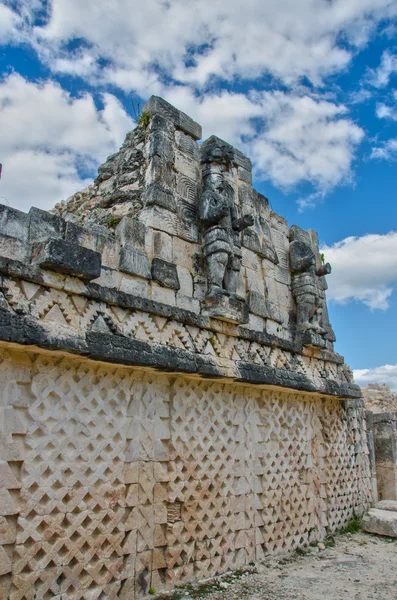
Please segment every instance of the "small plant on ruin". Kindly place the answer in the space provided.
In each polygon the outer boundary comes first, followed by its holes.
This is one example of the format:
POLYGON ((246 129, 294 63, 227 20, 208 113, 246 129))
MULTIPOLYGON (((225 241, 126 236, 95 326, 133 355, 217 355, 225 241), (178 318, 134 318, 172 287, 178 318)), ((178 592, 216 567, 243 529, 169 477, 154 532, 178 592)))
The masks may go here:
POLYGON ((156 591, 154 587, 150 587, 148 592, 149 594, 150 595, 154 595, 152 596, 156 595, 156 591))
POLYGON ((135 121, 137 122, 138 126, 143 126, 141 127, 145 128, 149 125, 150 121, 150 113, 141 110, 141 106, 139 102, 135 103, 136 102, 132 101, 132 107, 134 115, 135 121))
POLYGON ((342 534, 352 533, 356 533, 360 532, 361 528, 361 521, 360 517, 356 516, 351 519, 351 520, 347 522, 341 531, 342 534))

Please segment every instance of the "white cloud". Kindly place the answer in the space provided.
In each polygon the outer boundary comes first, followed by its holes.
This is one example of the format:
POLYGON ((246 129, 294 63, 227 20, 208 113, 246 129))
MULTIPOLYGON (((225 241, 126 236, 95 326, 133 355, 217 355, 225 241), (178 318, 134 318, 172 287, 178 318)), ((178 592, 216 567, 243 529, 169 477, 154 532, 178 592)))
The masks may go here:
POLYGON ((19 15, 3 4, 0 4, 0 43, 5 44, 13 38, 18 26, 20 23, 20 19, 19 15))
MULTIPOLYGON (((246 0, 243 9, 240 0, 148 0, 144 3, 132 0, 96 0, 95 4, 73 0, 49 0, 46 19, 34 25, 35 11, 43 10, 43 4, 34 0, 14 0, 21 21, 14 27, 16 39, 30 43, 40 58, 53 72, 82 77, 94 87, 106 90, 108 85, 145 97, 160 94, 203 124, 204 137, 214 133, 236 145, 253 158, 257 176, 271 181, 279 187, 289 188, 302 182, 312 183, 313 192, 300 201, 301 208, 312 205, 333 186, 350 181, 356 149, 364 133, 350 118, 344 106, 299 87, 308 80, 321 88, 327 75, 346 69, 357 50, 365 45, 381 21, 397 15, 397 6, 394 0, 302 0, 298 2, 289 0, 246 0), (270 77, 273 89, 282 82, 285 91, 266 91, 235 93, 224 89, 233 81, 255 81, 256 90, 260 76, 270 77)), ((78 105, 80 116, 88 109, 89 97, 78 105)), ((86 132, 92 126, 96 131, 95 116, 85 124, 86 132)), ((60 141, 67 136, 67 130, 62 130, 60 141)), ((73 152, 84 151, 73 146, 73 152)))
POLYGON ((382 55, 380 64, 377 68, 373 70, 369 70, 368 77, 368 82, 372 85, 377 88, 385 88, 389 83, 391 78, 397 71, 397 55, 392 53, 388 50, 385 50, 382 55))
POLYGON ((391 138, 379 146, 373 148, 371 152, 370 158, 391 161, 397 160, 397 138, 391 138))
POLYGON ((251 92, 245 95, 224 91, 197 98, 186 86, 176 86, 164 90, 164 96, 203 125, 203 138, 214 134, 236 145, 252 159, 256 177, 272 181, 276 186, 288 188, 303 182, 311 182, 317 191, 317 197, 349 178, 356 148, 363 136, 363 131, 348 118, 347 109, 342 105, 304 95, 290 94, 278 91, 268 92, 251 92))
MULTIPOLYGON (((288 84, 292 84, 305 76, 316 85, 326 76, 345 68, 354 54, 354 49, 365 45, 379 22, 397 14, 395 0, 334 0, 330 2, 322 0, 301 0, 297 2, 289 0, 246 0, 243 8, 239 0, 149 0, 143 3, 136 0, 96 0, 95 4, 73 0, 51 0, 46 25, 34 27, 30 37, 38 52, 54 70, 72 71, 95 78, 102 74, 106 79, 122 81, 128 87, 131 73, 134 80, 139 80, 139 73, 157 73, 158 69, 174 80, 197 86, 205 86, 214 76, 227 81, 236 76, 245 79, 253 79, 268 73, 288 84), (75 39, 86 40, 85 47, 70 54, 65 49, 65 43, 75 39), (110 68, 102 71, 98 67, 99 58, 111 61, 110 68)), ((32 0, 18 0, 17 6, 28 11, 32 0)))
POLYGON ((370 383, 384 383, 393 391, 397 391, 397 364, 395 365, 385 365, 370 369, 358 369, 353 371, 355 382, 362 387, 366 387, 370 383))
POLYGON ((331 246, 323 246, 321 250, 325 255, 325 259, 332 264, 332 274, 328 280, 328 298, 340 303, 356 300, 364 303, 372 309, 386 310, 389 306, 390 297, 397 282, 397 232, 391 232, 384 235, 370 234, 359 237, 349 237, 331 246))
POLYGON ((87 94, 75 99, 57 84, 52 82, 34 83, 29 82, 19 75, 13 74, 0 83, 0 154, 3 170, 0 192, 3 202, 4 196, 11 205, 26 210, 32 205, 47 208, 86 185, 84 171, 94 172, 94 168, 121 144, 127 131, 134 125, 116 98, 110 94, 103 94, 103 110, 98 110, 91 95, 87 94))

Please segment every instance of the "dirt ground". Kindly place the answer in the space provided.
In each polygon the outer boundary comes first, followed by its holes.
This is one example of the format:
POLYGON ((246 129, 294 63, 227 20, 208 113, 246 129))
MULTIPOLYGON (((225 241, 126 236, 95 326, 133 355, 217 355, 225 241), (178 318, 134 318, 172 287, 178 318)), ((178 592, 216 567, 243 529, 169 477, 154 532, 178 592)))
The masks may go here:
POLYGON ((270 559, 255 566, 250 573, 227 575, 211 585, 203 584, 179 591, 178 597, 186 599, 227 600, 363 600, 371 599, 378 600, 397 600, 397 540, 373 536, 361 533, 335 536, 335 546, 322 549, 315 547, 311 548, 303 555, 296 553, 287 557, 270 559))

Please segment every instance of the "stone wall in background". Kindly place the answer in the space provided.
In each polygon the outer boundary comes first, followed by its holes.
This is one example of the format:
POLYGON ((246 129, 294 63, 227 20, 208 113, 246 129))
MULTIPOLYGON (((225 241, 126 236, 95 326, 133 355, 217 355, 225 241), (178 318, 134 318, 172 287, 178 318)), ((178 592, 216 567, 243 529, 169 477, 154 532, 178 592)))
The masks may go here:
POLYGON ((141 123, 127 138, 121 149, 101 166, 94 183, 48 213, 33 207, 28 214, 0 205, 0 598, 19 600, 133 598, 187 581, 207 577, 322 538, 368 507, 373 489, 362 395, 341 355, 335 354, 325 295, 330 267, 319 254, 316 232, 289 225, 269 207, 268 201, 252 188, 250 159, 215 136, 198 145, 201 126, 160 98, 152 97, 144 108, 141 123))

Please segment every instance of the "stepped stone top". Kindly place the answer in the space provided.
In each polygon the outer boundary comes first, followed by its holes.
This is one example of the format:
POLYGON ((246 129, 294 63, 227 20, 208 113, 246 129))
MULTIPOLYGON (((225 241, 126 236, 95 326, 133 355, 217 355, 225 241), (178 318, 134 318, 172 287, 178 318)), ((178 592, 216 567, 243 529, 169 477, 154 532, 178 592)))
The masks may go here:
POLYGON ((271 210, 267 199, 252 187, 252 161, 231 145, 213 135, 199 146, 201 126, 159 97, 152 96, 143 108, 141 123, 128 134, 120 150, 105 161, 92 185, 47 212, 33 207, 28 214, 0 205, 0 272, 3 277, 0 298, 0 340, 84 354, 96 359, 247 382, 344 397, 362 398, 342 357, 333 351, 335 337, 329 320, 325 295, 331 266, 322 262, 316 232, 288 225, 285 219, 271 210))
POLYGON ((389 387, 384 383, 374 383, 362 388, 362 389, 366 410, 376 413, 390 413, 397 412, 397 393, 391 391, 389 387))

